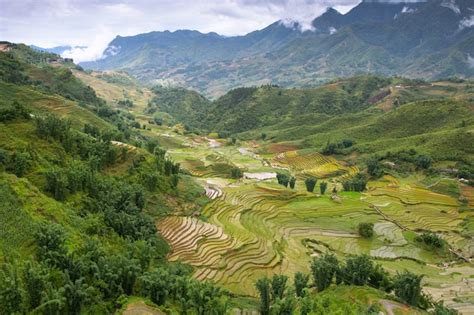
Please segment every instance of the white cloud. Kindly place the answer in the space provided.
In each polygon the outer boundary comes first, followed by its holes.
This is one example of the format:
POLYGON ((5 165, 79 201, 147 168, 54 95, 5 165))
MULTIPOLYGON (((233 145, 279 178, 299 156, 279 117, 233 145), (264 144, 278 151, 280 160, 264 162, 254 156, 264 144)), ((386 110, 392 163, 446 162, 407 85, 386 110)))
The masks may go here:
POLYGON ((460 9, 456 4, 455 0, 443 0, 443 3, 442 1, 441 6, 451 9, 454 13, 459 14, 461 13, 460 9))
POLYGON ((469 53, 467 56, 467 63, 470 68, 474 68, 474 57, 471 57, 469 53))
POLYGON ((459 29, 461 30, 465 28, 473 27, 474 25, 474 15, 472 15, 472 16, 464 18, 464 19, 460 21, 459 25, 459 29))

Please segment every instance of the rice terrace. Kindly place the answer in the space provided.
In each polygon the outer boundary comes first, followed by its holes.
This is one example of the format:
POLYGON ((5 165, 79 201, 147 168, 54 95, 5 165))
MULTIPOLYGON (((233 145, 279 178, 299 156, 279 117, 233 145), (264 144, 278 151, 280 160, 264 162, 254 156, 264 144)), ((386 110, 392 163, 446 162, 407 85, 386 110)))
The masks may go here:
MULTIPOLYGON (((185 147, 168 151, 173 159, 180 162, 203 183, 213 181, 220 194, 212 197, 200 214, 170 216, 156 225, 173 249, 168 258, 172 261, 183 261, 195 267, 193 276, 200 280, 210 280, 240 294, 256 294, 254 283, 259 277, 282 273, 291 276, 297 271, 308 272, 309 260, 329 250, 339 256, 355 254, 368 254, 392 272, 415 268, 428 275, 426 279, 426 290, 443 299, 471 301, 474 297, 474 280, 471 267, 466 257, 473 257, 474 245, 469 235, 470 214, 456 197, 431 189, 444 181, 446 185, 457 185, 454 180, 446 179, 436 183, 429 183, 421 176, 411 176, 400 179, 387 174, 378 180, 369 182, 366 192, 344 192, 341 184, 344 178, 355 174, 359 170, 354 166, 347 166, 333 158, 317 153, 290 151, 273 154, 266 153, 260 147, 252 148, 252 143, 244 150, 236 146, 224 145, 212 148, 207 141, 194 142, 191 146, 186 138, 181 138, 185 147), (237 180, 226 177, 217 177, 215 173, 197 172, 194 165, 212 165, 211 156, 230 165, 237 165, 251 172, 278 172, 285 168, 298 178, 294 189, 287 188, 277 183, 276 179, 257 180, 244 178, 237 180), (415 240, 417 233, 424 230, 439 232, 449 244, 452 253, 434 253, 415 240), (325 194, 307 192, 303 179, 311 175, 329 183, 325 194), (369 240, 362 237, 357 233, 357 226, 363 222, 373 223, 375 236, 369 240), (466 259, 463 265, 451 265, 456 256, 466 259)), ((461 308, 465 307, 465 311, 473 311, 472 305, 459 302, 461 308)))

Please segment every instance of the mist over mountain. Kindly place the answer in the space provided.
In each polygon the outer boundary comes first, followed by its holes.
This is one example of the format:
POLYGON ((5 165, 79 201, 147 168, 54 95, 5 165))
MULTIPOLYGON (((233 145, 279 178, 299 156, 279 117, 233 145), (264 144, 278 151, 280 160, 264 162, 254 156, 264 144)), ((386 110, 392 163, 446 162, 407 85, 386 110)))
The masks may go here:
POLYGON ((331 78, 366 73, 386 75, 401 75, 409 77, 436 78, 451 76, 473 76, 474 70, 469 59, 474 53, 474 34, 473 29, 474 5, 468 0, 433 0, 426 2, 362 1, 345 15, 331 8, 312 22, 313 30, 301 32, 297 22, 287 21, 278 21, 263 29, 242 36, 226 37, 213 33, 204 34, 197 31, 186 30, 155 32, 125 37, 118 36, 112 41, 104 52, 103 58, 95 62, 82 63, 83 67, 102 70, 111 69, 126 70, 144 83, 172 83, 195 89, 209 96, 221 95, 231 88, 243 85, 257 85, 271 83, 286 86, 311 86, 331 78))

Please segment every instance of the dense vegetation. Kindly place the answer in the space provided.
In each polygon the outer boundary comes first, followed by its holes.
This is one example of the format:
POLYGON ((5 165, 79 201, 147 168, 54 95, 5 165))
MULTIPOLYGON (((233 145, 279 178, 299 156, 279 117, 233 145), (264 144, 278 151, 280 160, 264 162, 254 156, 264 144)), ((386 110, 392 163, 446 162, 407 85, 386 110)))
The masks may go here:
POLYGON ((260 296, 260 314, 292 314, 299 310, 299 314, 324 314, 333 313, 356 314, 378 314, 381 309, 381 305, 377 303, 366 305, 356 303, 350 306, 345 303, 337 303, 338 297, 334 293, 322 296, 321 292, 328 291, 331 286, 361 286, 370 287, 385 292, 386 297, 392 291, 399 300, 410 305, 419 307, 423 309, 432 309, 432 314, 458 314, 455 310, 445 307, 442 303, 433 301, 431 297, 423 293, 421 282, 423 276, 406 271, 391 277, 380 264, 376 264, 366 255, 350 256, 343 263, 333 254, 325 253, 311 262, 312 285, 309 281, 309 276, 299 272, 295 274, 294 287, 288 284, 288 277, 283 275, 275 275, 271 278, 264 277, 258 280, 255 284, 260 296), (313 285, 320 294, 315 295, 312 290, 313 285))
POLYGON ((1 211, 0 238, 0 314, 34 314, 99 314, 112 313, 127 300, 126 296, 140 295, 158 305, 196 314, 208 314, 210 309, 218 315, 226 312, 226 293, 210 284, 195 281, 190 278, 191 269, 179 264, 168 264, 165 257, 170 248, 156 230, 155 219, 168 213, 167 198, 179 200, 180 166, 166 157, 166 151, 155 142, 132 128, 134 117, 112 109, 72 75, 67 65, 51 66, 48 60, 57 56, 33 52, 20 44, 7 53, 0 53, 1 80, 3 97, 0 106, 0 206, 1 211), (61 117, 54 113, 55 102, 61 103, 68 111, 81 113, 77 115, 60 112, 61 117), (30 95, 49 100, 48 106, 29 99, 30 95), (45 79, 40 82, 35 81, 39 76, 45 79))

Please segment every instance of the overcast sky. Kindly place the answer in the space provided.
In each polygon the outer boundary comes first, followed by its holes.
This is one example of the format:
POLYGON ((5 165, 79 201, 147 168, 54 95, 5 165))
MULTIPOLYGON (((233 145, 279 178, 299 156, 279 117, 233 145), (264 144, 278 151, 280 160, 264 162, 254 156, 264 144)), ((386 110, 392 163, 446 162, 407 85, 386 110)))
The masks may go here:
POLYGON ((327 7, 334 7, 344 14, 361 0, 160 0, 0 0, 0 40, 33 44, 47 48, 60 45, 87 46, 87 49, 76 49, 68 54, 77 61, 92 60, 100 57, 109 42, 117 35, 125 36, 154 31, 190 29, 206 32, 213 31, 223 35, 238 35, 262 28, 279 19, 292 19, 300 22, 307 29, 311 20, 324 12, 327 7))

